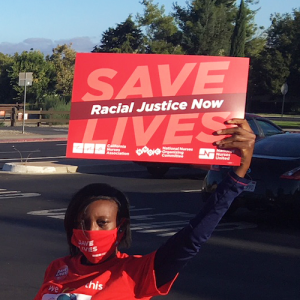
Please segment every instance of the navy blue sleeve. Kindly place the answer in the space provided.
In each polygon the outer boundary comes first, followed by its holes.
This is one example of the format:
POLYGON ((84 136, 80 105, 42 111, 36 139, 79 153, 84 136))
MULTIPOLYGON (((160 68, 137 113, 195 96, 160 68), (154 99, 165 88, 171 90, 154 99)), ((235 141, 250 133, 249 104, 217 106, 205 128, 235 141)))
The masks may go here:
POLYGON ((186 263, 198 253, 203 243, 205 243, 209 238, 217 225, 230 206, 232 202, 243 190, 245 186, 249 183, 248 179, 238 177, 233 171, 230 171, 227 176, 218 186, 216 190, 209 198, 199 213, 190 221, 188 225, 178 232, 157 250, 154 263, 154 268, 156 276, 156 281, 157 287, 160 287, 172 280, 176 275, 186 264, 186 263))

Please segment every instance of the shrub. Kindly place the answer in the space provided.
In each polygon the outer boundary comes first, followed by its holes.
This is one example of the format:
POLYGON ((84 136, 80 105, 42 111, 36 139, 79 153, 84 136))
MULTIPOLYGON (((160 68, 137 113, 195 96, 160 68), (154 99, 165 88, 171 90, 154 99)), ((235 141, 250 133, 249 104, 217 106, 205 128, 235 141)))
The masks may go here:
MULTIPOLYGON (((66 111, 70 112, 71 104, 71 102, 66 103, 65 99, 62 97, 58 95, 47 95, 44 99, 42 106, 42 109, 45 110, 50 111, 48 110, 57 111, 66 111)), ((55 116, 54 118, 60 119, 64 119, 69 120, 70 115, 69 113, 67 114, 55 114, 55 116)), ((45 118, 50 118, 50 115, 45 115, 45 118)))

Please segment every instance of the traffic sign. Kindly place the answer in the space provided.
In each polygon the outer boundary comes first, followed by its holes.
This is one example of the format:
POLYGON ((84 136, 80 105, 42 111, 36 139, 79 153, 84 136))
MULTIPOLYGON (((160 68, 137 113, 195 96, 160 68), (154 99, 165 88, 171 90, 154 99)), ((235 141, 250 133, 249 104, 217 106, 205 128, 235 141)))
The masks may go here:
POLYGON ((284 96, 288 91, 288 87, 287 83, 284 83, 281 88, 281 91, 284 96))

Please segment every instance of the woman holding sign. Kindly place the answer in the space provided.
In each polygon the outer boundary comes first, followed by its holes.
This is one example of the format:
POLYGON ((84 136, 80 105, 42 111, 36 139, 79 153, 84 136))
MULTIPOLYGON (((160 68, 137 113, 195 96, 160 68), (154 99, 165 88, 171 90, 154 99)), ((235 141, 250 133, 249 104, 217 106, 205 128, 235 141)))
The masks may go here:
POLYGON ((198 253, 202 245, 208 239, 236 196, 243 191, 248 182, 244 177, 250 165, 254 147, 255 137, 246 120, 234 119, 227 122, 237 126, 217 131, 215 135, 226 135, 227 137, 215 143, 222 149, 239 149, 241 154, 241 164, 229 173, 227 177, 218 186, 216 191, 209 199, 201 210, 188 224, 154 252, 144 256, 124 254, 118 251, 119 246, 129 246, 131 240, 130 227, 129 204, 125 195, 120 191, 106 184, 90 184, 76 193, 69 204, 65 217, 65 227, 71 255, 53 261, 47 269, 42 287, 34 300, 75 299, 81 300, 92 299, 98 300, 112 299, 117 300, 150 299, 154 296, 168 294, 173 283, 188 261, 198 253))

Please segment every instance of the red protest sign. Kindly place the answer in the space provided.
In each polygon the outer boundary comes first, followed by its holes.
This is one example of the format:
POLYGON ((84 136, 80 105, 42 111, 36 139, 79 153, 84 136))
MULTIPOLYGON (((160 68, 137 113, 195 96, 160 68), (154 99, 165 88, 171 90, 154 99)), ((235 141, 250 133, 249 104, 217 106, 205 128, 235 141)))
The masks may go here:
POLYGON ((227 126, 223 124, 227 119, 244 117, 249 64, 249 58, 171 55, 132 54, 78 53, 76 59, 71 110, 67 152, 67 157, 76 158, 185 163, 194 164, 222 164, 237 165, 240 161, 239 156, 233 151, 219 150, 212 143, 223 138, 211 135, 215 131, 227 126))

